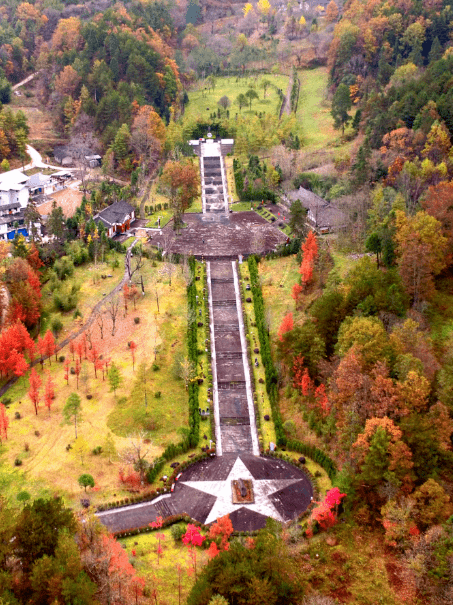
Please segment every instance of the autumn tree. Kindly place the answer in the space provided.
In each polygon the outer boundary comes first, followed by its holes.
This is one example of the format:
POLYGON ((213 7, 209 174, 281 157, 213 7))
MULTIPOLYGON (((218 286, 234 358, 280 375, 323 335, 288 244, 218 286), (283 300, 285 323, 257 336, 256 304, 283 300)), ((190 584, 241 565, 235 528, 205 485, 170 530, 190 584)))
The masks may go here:
POLYGON ((402 211, 396 210, 396 239, 398 246, 398 262, 400 274, 406 290, 415 304, 430 298, 434 291, 434 277, 439 274, 446 265, 445 256, 447 240, 442 234, 441 224, 433 217, 429 215, 424 211, 417 212, 414 217, 408 217, 402 211))
POLYGON ((306 534, 313 535, 312 527, 315 522, 321 529, 327 529, 335 525, 337 521, 338 512, 338 508, 342 501, 342 499, 346 497, 346 493, 341 493, 338 487, 336 487, 329 490, 322 502, 320 502, 318 506, 312 510, 309 522, 309 528, 306 534))
POLYGON ((414 491, 413 496, 415 503, 415 513, 418 524, 423 531, 432 525, 441 523, 449 517, 452 511, 452 506, 450 503, 450 498, 446 493, 442 486, 433 479, 431 477, 414 491))
POLYGON ((47 380, 45 384, 44 399, 45 404, 48 409, 50 415, 52 403, 54 398, 54 384, 51 376, 49 373, 47 380))
MULTIPOLYGON (((359 435, 353 446, 353 453, 360 470, 359 483, 366 488, 375 488, 385 481, 397 489, 410 490, 412 483, 412 472, 413 464, 411 451, 401 439, 403 433, 390 418, 384 416, 383 418, 373 418, 366 421, 364 432, 359 435)), ((379 496, 374 492, 373 497, 379 496)))
POLYGON ((182 222, 182 216, 192 203, 199 193, 200 179, 199 172, 195 164, 189 159, 177 161, 168 161, 165 165, 161 178, 161 182, 167 193, 170 199, 170 204, 174 212, 174 221, 175 227, 180 227, 182 222))
POLYGON ((55 88, 55 92, 62 97, 69 96, 73 96, 77 89, 80 83, 81 79, 79 75, 71 65, 67 65, 56 77, 54 86, 55 88))
POLYGON ((316 237, 312 231, 310 231, 307 236, 305 241, 302 244, 301 249, 303 254, 302 261, 299 271, 301 275, 302 286, 305 287, 310 283, 313 277, 313 273, 314 265, 318 255, 318 249, 316 237))
POLYGON ((280 341, 283 341, 283 336, 288 332, 292 330, 293 330, 294 325, 293 320, 293 314, 290 312, 285 315, 285 316, 282 321, 278 331, 278 337, 280 341))
POLYGON ((135 357, 137 346, 137 345, 134 341, 130 341, 129 346, 129 347, 131 354, 133 366, 133 370, 135 370, 135 357))
POLYGON ((35 368, 32 368, 29 378, 29 389, 28 394, 34 406, 35 414, 38 415, 38 408, 41 397, 39 390, 42 384, 42 381, 40 377, 36 372, 35 368))
POLYGON ((446 254, 448 263, 453 262, 453 182, 441 182, 439 184, 429 187, 421 201, 422 208, 431 216, 438 220, 441 225, 442 235, 447 238, 446 254))
POLYGON ((338 19, 338 15, 339 13, 338 8, 334 0, 330 1, 326 8, 326 18, 328 22, 333 22, 337 20, 338 19))

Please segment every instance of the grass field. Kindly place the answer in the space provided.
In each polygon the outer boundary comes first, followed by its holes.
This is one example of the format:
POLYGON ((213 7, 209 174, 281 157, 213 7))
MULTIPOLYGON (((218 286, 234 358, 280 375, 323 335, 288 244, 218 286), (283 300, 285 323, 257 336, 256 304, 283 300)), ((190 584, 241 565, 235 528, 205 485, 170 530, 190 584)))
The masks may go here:
POLYGON ((313 149, 331 144, 338 136, 338 131, 334 130, 333 125, 333 119, 330 113, 330 104, 324 100, 328 83, 328 72, 326 67, 319 67, 315 69, 299 71, 298 74, 301 83, 299 100, 296 114, 298 126, 303 137, 304 145, 304 149, 309 148, 313 149))
MULTIPOLYGON (((147 428, 146 435, 149 439, 147 460, 151 460, 160 454, 167 445, 181 441, 181 430, 188 426, 187 394, 182 381, 176 377, 174 370, 175 360, 186 354, 185 345, 186 323, 185 280, 180 270, 173 271, 171 288, 166 267, 159 264, 155 267, 148 260, 143 270, 146 295, 139 298, 136 311, 130 302, 128 312, 124 316, 122 296, 115 335, 111 336, 111 319, 104 315, 104 338, 100 339, 99 328, 95 323, 91 334, 96 341, 104 358, 108 356, 121 370, 123 381, 115 396, 98 370, 98 379, 94 377, 93 364, 83 359, 78 388, 75 375, 69 375, 69 386, 64 378, 63 363, 45 362, 44 371, 38 365, 36 369, 44 384, 50 374, 56 395, 49 413, 41 401, 37 417, 28 396, 28 379, 22 378, 7 392, 12 401, 7 413, 11 421, 8 433, 8 440, 1 450, 0 479, 3 494, 13 498, 23 486, 35 496, 42 493, 46 486, 53 492, 64 495, 68 504, 76 506, 81 493, 77 481, 80 474, 88 472, 95 478, 96 490, 90 496, 95 503, 111 499, 114 493, 127 495, 118 483, 119 458, 112 464, 103 456, 94 456, 89 452, 83 459, 66 450, 66 446, 75 442, 74 424, 64 424, 62 410, 70 393, 77 392, 81 398, 83 420, 79 425, 78 434, 87 444, 89 451, 102 444, 109 429, 113 434, 118 453, 129 443, 128 435, 143 427, 147 428), (133 398, 131 391, 136 377, 128 344, 132 339, 138 345, 136 366, 144 359, 149 369, 149 397, 146 404, 133 398), (13 469, 16 457, 23 464, 17 469, 13 469), (155 357, 158 369, 153 372, 150 367, 155 357), (157 284, 151 288, 152 278, 159 273, 157 284), (156 288, 159 296, 159 313, 156 302, 156 288), (159 391, 161 397, 155 398, 154 394, 159 391), (140 318, 138 325, 134 320, 135 316, 140 318), (21 419, 14 418, 17 411, 21 419), (26 480, 21 478, 24 470, 26 480)), ((72 360, 72 355, 67 347, 58 353, 72 360)))
POLYGON ((295 304, 291 295, 291 291, 294 284, 300 282, 300 275, 298 272, 299 265, 295 256, 290 256, 271 260, 262 260, 259 265, 259 269, 262 285, 263 297, 266 305, 266 309, 269 309, 271 341, 276 337, 278 329, 283 318, 289 311, 293 312, 295 308, 295 304))
POLYGON ((276 88, 282 89, 285 95, 288 85, 288 77, 272 74, 240 78, 235 76, 229 77, 217 77, 214 90, 205 88, 206 84, 200 83, 198 89, 192 89, 189 93, 189 102, 185 108, 184 123, 189 123, 199 118, 209 119, 210 114, 218 109, 218 101, 223 96, 227 96, 231 102, 229 109, 231 118, 239 111, 239 107, 234 103, 240 93, 245 94, 250 87, 254 88, 260 97, 252 102, 251 110, 247 107, 242 108, 241 112, 242 116, 253 115, 257 112, 264 112, 276 114, 280 105, 280 101, 276 88), (271 83, 266 92, 266 98, 264 98, 264 91, 260 84, 266 79, 271 83))

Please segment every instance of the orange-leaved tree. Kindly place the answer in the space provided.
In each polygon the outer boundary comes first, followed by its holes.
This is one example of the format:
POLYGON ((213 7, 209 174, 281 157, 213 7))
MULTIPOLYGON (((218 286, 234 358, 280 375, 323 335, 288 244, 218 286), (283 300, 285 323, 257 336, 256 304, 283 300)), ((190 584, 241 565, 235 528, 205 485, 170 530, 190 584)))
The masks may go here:
POLYGON ((301 275, 302 286, 305 287, 310 283, 313 277, 313 272, 314 266, 318 253, 318 249, 316 237, 312 230, 307 234, 306 240, 302 244, 301 249, 303 253, 303 256, 299 271, 301 275))
POLYGON ((282 340, 283 342, 283 335, 292 330, 294 325, 293 322, 293 314, 290 312, 286 314, 286 315, 283 319, 280 325, 278 332, 278 336, 281 342, 282 340))
POLYGON ((35 414, 38 415, 38 408, 40 400, 40 394, 39 390, 42 384, 42 380, 33 367, 29 377, 29 388, 28 395, 34 406, 35 414))

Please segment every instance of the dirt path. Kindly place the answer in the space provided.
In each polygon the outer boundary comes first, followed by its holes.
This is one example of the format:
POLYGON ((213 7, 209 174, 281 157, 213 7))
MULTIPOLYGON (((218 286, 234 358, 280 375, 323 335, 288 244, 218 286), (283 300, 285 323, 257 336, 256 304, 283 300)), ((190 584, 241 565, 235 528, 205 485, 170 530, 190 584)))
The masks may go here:
MULTIPOLYGON (((137 241, 136 237, 129 247, 128 247, 125 259, 125 268, 123 277, 120 283, 109 293, 104 297, 94 306, 88 319, 77 331, 71 334, 62 341, 56 345, 56 353, 62 349, 73 340, 83 333, 87 328, 91 326, 95 319, 97 313, 100 309, 108 300, 121 291, 125 284, 129 279, 129 265, 131 254, 131 252, 137 241)), ((0 388, 0 397, 4 395, 17 381, 19 377, 15 376, 0 388)), ((40 359, 36 359, 30 364, 30 368, 40 363, 40 359)))
POLYGON ((37 74, 38 76, 39 71, 32 74, 20 82, 16 84, 12 87, 12 90, 15 90, 24 85, 33 79, 37 74))
POLYGON ((293 84, 293 79, 290 79, 288 85, 288 86, 284 100, 282 104, 279 117, 281 118, 283 114, 290 115, 291 111, 291 106, 290 102, 291 92, 293 84))

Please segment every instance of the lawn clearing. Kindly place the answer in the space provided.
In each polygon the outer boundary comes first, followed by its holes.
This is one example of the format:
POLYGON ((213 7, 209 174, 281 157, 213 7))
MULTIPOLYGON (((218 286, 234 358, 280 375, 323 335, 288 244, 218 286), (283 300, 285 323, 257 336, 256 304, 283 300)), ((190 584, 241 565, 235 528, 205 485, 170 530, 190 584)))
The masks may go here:
MULTIPOLYGON (((134 566, 141 577, 145 578, 147 586, 152 590, 156 590, 156 602, 168 605, 179 605, 186 602, 187 597, 196 580, 187 546, 180 541, 175 542, 171 533, 171 527, 155 532, 120 539, 128 555, 134 562, 134 566), (159 534, 164 537, 160 540, 161 553, 158 558, 159 534)), ((208 561, 208 552, 202 548, 196 548, 197 571, 198 575, 202 568, 208 561)), ((181 527, 186 527, 186 523, 180 523, 181 527)))
POLYGON ((297 73, 301 82, 299 100, 296 115, 301 135, 303 136, 304 145, 303 150, 312 149, 316 149, 331 144, 338 136, 338 132, 333 127, 333 119, 330 112, 330 103, 325 101, 325 97, 328 85, 328 71, 326 67, 320 67, 310 70, 302 70, 297 73))
MULTIPOLYGON (((101 340, 99 326, 94 322, 91 332, 92 338, 104 359, 110 358, 122 372, 123 382, 114 395, 99 369, 95 378, 92 363, 82 357, 78 389, 76 376, 69 374, 69 386, 65 380, 63 363, 45 361, 44 372, 39 365, 35 368, 45 384, 48 373, 52 378, 56 395, 49 413, 42 403, 37 417, 27 394, 28 378, 21 378, 7 394, 12 400, 7 413, 11 422, 2 460, 7 467, 14 468, 14 460, 18 458, 30 484, 53 486, 51 491, 64 495, 69 503, 77 506, 82 493, 76 479, 83 473, 92 473, 97 486, 90 496, 94 504, 128 494, 118 483, 118 471, 122 461, 115 459, 111 465, 106 457, 90 454, 95 447, 102 446, 109 430, 113 433, 116 449, 120 452, 129 442, 129 436, 143 428, 149 441, 147 459, 151 461, 162 453, 168 444, 181 442, 180 430, 188 427, 188 399, 183 383, 174 373, 175 360, 186 354, 186 313, 185 280, 180 270, 172 271, 171 287, 167 267, 147 261, 142 271, 145 287, 145 296, 139 298, 135 311, 131 301, 125 316, 122 296, 115 335, 111 334, 112 323, 108 313, 104 313, 104 336, 101 340), (63 423, 62 409, 71 392, 77 392, 81 398, 83 420, 79 423, 78 434, 87 444, 88 453, 82 458, 65 447, 75 441, 74 424, 63 423), (131 392, 136 378, 137 366, 143 359, 148 365, 149 393, 146 403, 131 392), (132 355, 127 343, 133 340, 138 346, 135 372, 132 366, 132 355), (158 369, 154 372, 150 367, 155 358, 158 369), (157 308, 156 290, 159 296, 159 312, 157 308), (155 286, 150 286, 156 275, 157 279, 155 286), (15 419, 16 411, 20 414, 21 419, 15 419)), ((69 359, 72 368, 75 364, 68 345, 58 353, 69 359)))
POLYGON ((260 98, 252 101, 251 111, 248 107, 242 109, 240 113, 244 116, 262 112, 277 114, 280 106, 280 99, 277 93, 277 87, 286 92, 288 85, 288 77, 283 75, 265 74, 259 76, 253 76, 240 78, 235 76, 223 77, 216 77, 214 90, 206 88, 206 84, 202 82, 189 93, 189 103, 185 106, 184 125, 193 122, 199 118, 209 121, 209 116, 219 108, 218 102, 221 97, 227 96, 231 103, 229 110, 232 117, 239 111, 239 107, 234 103, 240 93, 245 94, 252 86, 260 98), (265 99, 263 89, 261 85, 264 80, 270 81, 272 85, 267 88, 265 99))

